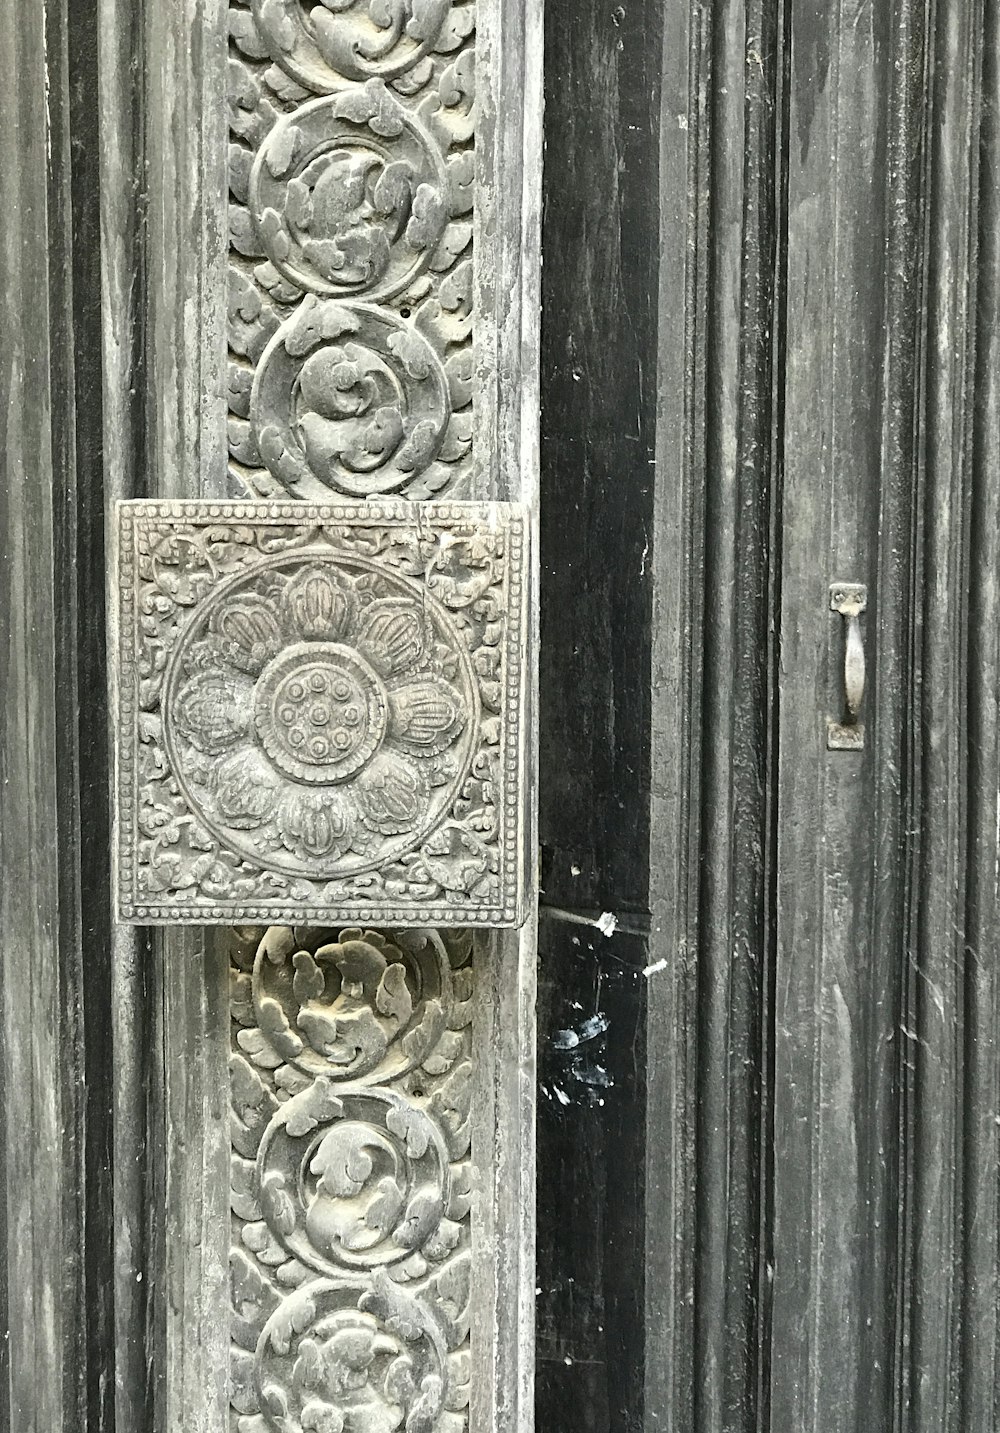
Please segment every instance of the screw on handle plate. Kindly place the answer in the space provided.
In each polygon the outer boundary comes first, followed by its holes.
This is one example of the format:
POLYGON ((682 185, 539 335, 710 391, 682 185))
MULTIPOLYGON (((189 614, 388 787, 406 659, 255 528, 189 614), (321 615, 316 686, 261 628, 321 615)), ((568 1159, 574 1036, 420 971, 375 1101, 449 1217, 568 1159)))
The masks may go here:
POLYGON ((864 724, 858 721, 858 717, 864 694, 866 675, 866 664, 860 617, 867 607, 867 589, 864 584, 844 582, 830 584, 830 608, 845 618, 844 695, 844 713, 841 719, 828 721, 828 750, 861 750, 864 746, 864 724))

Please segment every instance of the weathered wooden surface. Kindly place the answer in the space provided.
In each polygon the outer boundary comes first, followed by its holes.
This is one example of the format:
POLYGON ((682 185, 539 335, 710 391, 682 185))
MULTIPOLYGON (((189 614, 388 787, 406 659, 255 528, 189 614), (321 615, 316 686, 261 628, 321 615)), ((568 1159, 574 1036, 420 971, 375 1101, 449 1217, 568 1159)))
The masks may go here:
POLYGON ((99 618, 103 586, 103 517, 99 482, 100 376, 99 333, 93 37, 75 37, 67 5, 52 3, 7 16, 1 44, 7 76, 0 129, 0 168, 6 201, 0 248, 5 344, 0 406, 3 417, 0 482, 0 683, 5 708, 0 735, 0 903, 6 944, 0 983, 0 1426, 31 1431, 109 1428, 113 1377, 109 1138, 110 1067, 107 869, 102 853, 107 837, 105 746, 95 730, 102 720, 104 670, 99 618))
POLYGON ((550 847, 543 925, 539 1403, 553 1427, 722 1430, 997 1427, 996 836, 998 659, 995 622, 998 489, 996 389, 996 17, 977 8, 759 3, 675 7, 666 23, 637 7, 549 16, 543 422, 543 847, 550 847), (868 582, 866 751, 827 752, 826 724, 843 706, 843 630, 827 588, 836 579, 868 582), (595 920, 628 890, 641 947, 631 956, 582 925, 567 952, 565 911, 595 920), (594 1067, 622 1082, 610 1115, 569 1087, 567 1073, 594 1067), (610 970, 629 995, 608 1028, 610 970), (630 1297, 645 1277, 644 1328, 630 1297), (645 306, 654 285, 660 314, 654 331, 645 306))
POLYGON ((541 763, 542 906, 540 932, 538 1357, 536 1367, 537 1421, 546 1432, 642 1428, 644 1392, 645 1042, 648 905, 651 544, 653 515, 656 406, 658 116, 649 96, 658 94, 664 7, 654 3, 615 7, 553 2, 546 6, 546 180, 543 237, 541 763))

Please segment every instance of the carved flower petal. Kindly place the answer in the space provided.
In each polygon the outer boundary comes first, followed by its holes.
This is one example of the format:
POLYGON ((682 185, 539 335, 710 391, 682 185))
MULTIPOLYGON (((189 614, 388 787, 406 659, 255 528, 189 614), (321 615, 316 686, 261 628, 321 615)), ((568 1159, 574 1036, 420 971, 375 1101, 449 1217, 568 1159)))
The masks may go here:
POLYGON ((274 606, 264 597, 255 593, 244 593, 230 598, 215 614, 212 625, 222 652, 226 659, 239 669, 251 675, 257 675, 282 646, 282 634, 274 606))
POLYGON ((349 807, 339 794, 326 790, 309 791, 296 789, 288 792, 279 803, 276 819, 282 841, 287 849, 306 862, 329 857, 338 858, 351 844, 353 824, 349 807))
POLYGON ((466 725, 467 716, 459 693, 445 680, 436 676, 426 676, 402 683, 389 693, 389 733, 406 749, 418 754, 437 755, 451 745, 466 725))
POLYGON ((180 733, 200 751, 212 755, 221 754, 244 736, 250 725, 252 708, 250 683, 237 672, 216 670, 198 672, 183 685, 171 705, 169 719, 180 733))
POLYGON ((418 607, 413 603, 397 599, 380 599, 371 603, 365 611, 357 641, 358 647, 380 674, 385 676, 402 674, 411 670, 419 663, 425 650, 426 634, 424 619, 418 607))
POLYGON ((300 571, 287 587, 282 599, 282 608, 286 628, 292 636, 310 639, 337 639, 350 628, 356 612, 357 600, 355 594, 334 574, 322 566, 313 566, 300 571))
POLYGON ((275 802, 277 779, 273 771, 257 748, 247 747, 230 755, 219 765, 216 786, 216 802, 219 812, 227 823, 237 829, 253 829, 262 825, 272 812, 275 802))
POLYGON ((397 835, 410 831, 423 820, 429 799, 426 779, 410 763, 397 754, 384 751, 373 759, 357 779, 357 796, 363 822, 373 830, 385 835, 397 835))

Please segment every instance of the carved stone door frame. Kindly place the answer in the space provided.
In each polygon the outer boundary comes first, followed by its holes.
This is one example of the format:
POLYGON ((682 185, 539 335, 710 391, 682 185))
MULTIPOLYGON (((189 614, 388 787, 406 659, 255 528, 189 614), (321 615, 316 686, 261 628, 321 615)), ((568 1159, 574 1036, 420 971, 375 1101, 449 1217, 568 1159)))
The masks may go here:
MULTIPOLYGON (((10 1332, 2 1347, 0 1424, 26 1429, 263 1430, 285 1415, 337 1421, 337 1397, 402 1411, 438 1429, 527 1429, 532 1423, 535 861, 517 863, 524 904, 500 931, 331 932, 325 944, 307 934, 115 925, 110 900, 102 609, 118 611, 134 577, 106 545, 120 498, 217 499, 219 520, 232 517, 234 499, 281 496, 230 379, 250 380, 270 321, 325 284, 301 251, 297 287, 270 267, 248 225, 245 170, 283 112, 372 131, 361 146, 385 183, 359 200, 373 235, 406 213, 387 264, 411 264, 364 312, 392 333, 369 367, 409 401, 427 365, 452 421, 423 454, 427 413, 401 415, 414 439, 397 483, 370 487, 375 496, 468 505, 434 509, 447 527, 478 504, 516 500, 532 632, 505 660, 526 662, 523 694, 499 688, 497 726, 528 738, 496 777, 512 810, 524 791, 511 762, 533 772, 537 637, 536 568, 541 6, 509 0, 400 5, 390 21, 360 5, 335 8, 318 47, 305 6, 232 0, 45 2, 24 7, 7 34, 12 106, 1 149, 13 210, 3 257, 13 354, 5 474, 5 722, 4 913, 18 949, 2 973, 4 1301, 10 1332), (266 1147, 316 1178, 315 1121, 358 1148, 330 1178, 335 1200, 367 1199, 359 1255, 350 1230, 331 1233, 322 1256, 260 1174, 264 1113, 283 1115, 266 1147), (294 958, 327 1013, 330 1058, 289 1029, 290 1064, 273 1055, 257 1017, 268 973, 294 958), (330 1028, 349 1041, 362 1026, 387 1055, 347 1061, 330 1028), (392 1237, 367 1251, 393 1195, 403 1198, 392 1237), (317 1110, 289 1119, 282 1103, 304 1096, 317 1110), (337 1337, 369 1342, 341 1359, 337 1337), (309 1348, 328 1350, 308 1375, 309 1348)), ((537 847, 533 776, 523 797, 523 851, 537 847)), ((483 752, 475 791, 489 788, 492 752, 483 752)), ((489 826, 476 850, 480 877, 489 858, 489 826)), ((490 542, 516 544, 516 530, 497 527, 490 542)))

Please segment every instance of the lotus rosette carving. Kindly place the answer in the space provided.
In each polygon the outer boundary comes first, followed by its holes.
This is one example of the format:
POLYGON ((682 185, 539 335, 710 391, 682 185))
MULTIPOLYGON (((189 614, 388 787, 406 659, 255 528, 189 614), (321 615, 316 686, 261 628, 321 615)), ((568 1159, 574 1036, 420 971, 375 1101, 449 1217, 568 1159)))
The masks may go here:
POLYGON ((435 792, 461 778, 468 754, 460 739, 477 720, 477 699, 466 656, 447 640, 450 635, 417 593, 399 584, 393 589, 371 572, 308 556, 299 564, 269 569, 264 577, 228 590, 178 651, 170 724, 178 768, 193 789, 205 818, 245 834, 246 846, 281 869, 333 875, 343 867, 359 869, 399 838, 411 843, 434 820, 435 792), (219 758, 205 775, 200 755, 219 758))
POLYGON ((380 504, 375 505, 123 504, 119 777, 119 890, 125 919, 269 919, 502 924, 516 919, 520 856, 517 791, 524 598, 521 520, 503 505, 380 504))

